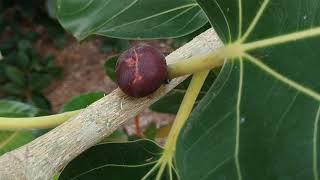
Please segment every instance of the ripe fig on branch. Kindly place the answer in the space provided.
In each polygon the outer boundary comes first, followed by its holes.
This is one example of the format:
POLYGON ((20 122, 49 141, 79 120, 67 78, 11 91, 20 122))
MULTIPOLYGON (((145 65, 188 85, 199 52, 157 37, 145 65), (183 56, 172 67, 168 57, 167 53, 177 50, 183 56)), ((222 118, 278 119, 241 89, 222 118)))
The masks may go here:
POLYGON ((115 71, 116 71, 116 79, 119 86, 122 91, 128 95, 134 97, 143 97, 149 95, 155 91, 163 84, 167 81, 168 77, 167 67, 164 55, 162 54, 156 49, 150 46, 143 45, 141 46, 136 46, 129 49, 122 53, 118 59, 115 71))

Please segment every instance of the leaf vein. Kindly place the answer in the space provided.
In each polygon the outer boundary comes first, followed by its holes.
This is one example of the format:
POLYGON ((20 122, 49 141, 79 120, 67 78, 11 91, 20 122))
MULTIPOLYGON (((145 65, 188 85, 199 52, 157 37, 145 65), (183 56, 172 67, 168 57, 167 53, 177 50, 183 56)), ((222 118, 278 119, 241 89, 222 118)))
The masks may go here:
POLYGON ((240 117, 241 99, 243 87, 244 69, 243 60, 244 59, 240 58, 240 62, 239 79, 239 85, 237 102, 236 107, 236 125, 235 150, 234 155, 235 165, 237 172, 238 180, 242 180, 242 176, 240 164, 239 159, 239 155, 240 137, 240 117))
POLYGON ((62 13, 64 14, 61 13, 61 16, 69 16, 74 15, 81 12, 82 11, 83 11, 90 7, 90 5, 96 0, 91 0, 89 1, 81 8, 75 11, 69 13, 67 12, 62 13))
POLYGON ((318 166, 317 159, 318 159, 317 154, 317 144, 318 146, 317 142, 318 132, 318 127, 320 116, 320 105, 319 107, 316 114, 315 119, 314 126, 313 143, 313 170, 314 180, 319 180, 318 166))
POLYGON ((238 17, 239 15, 239 19, 238 22, 239 20, 238 24, 239 22, 238 27, 238 39, 240 39, 242 35, 242 21, 243 17, 242 6, 242 0, 238 0, 238 8, 239 12, 237 13, 239 13, 238 17))
POLYGON ((263 13, 267 6, 270 0, 264 0, 264 1, 260 7, 256 15, 249 26, 245 33, 241 38, 240 42, 244 42, 250 34, 254 29, 259 21, 259 20, 263 14, 263 13))
POLYGON ((222 15, 224 19, 228 30, 229 40, 230 42, 232 40, 230 26, 227 18, 219 3, 215 0, 214 1, 214 2, 218 8, 222 15))
MULTIPOLYGON (((86 37, 88 34, 92 34, 91 33, 96 31, 107 23, 111 21, 112 20, 117 17, 131 7, 139 1, 140 0, 135 0, 127 6, 125 7, 113 16, 112 17, 108 19, 104 22, 97 26, 92 28, 93 29, 89 31, 85 33, 84 33, 86 37)), ((107 1, 106 2, 104 6, 110 2, 111 0, 107 1)), ((100 10, 103 9, 102 7, 100 10)))
POLYGON ((188 8, 185 10, 176 15, 169 19, 159 24, 158 25, 151 28, 148 30, 152 30, 160 26, 162 26, 162 25, 174 20, 175 19, 180 16, 186 13, 192 9, 196 7, 197 6, 193 6, 193 7, 188 8))
POLYGON ((241 45, 241 46, 244 51, 248 51, 260 48, 276 45, 285 43, 299 40, 313 37, 318 36, 320 36, 320 27, 315 27, 317 28, 313 28, 296 32, 286 34, 260 40, 247 43, 241 45))
POLYGON ((126 165, 112 164, 108 164, 96 167, 89 170, 83 172, 71 178, 70 180, 73 180, 78 178, 93 171, 103 168, 108 167, 123 167, 134 168, 141 167, 153 164, 155 164, 159 161, 155 161, 151 162, 142 164, 134 165, 126 165))
POLYGON ((118 28, 121 27, 135 23, 144 21, 152 18, 166 14, 177 10, 190 7, 194 6, 198 6, 197 5, 196 3, 189 3, 191 4, 187 4, 182 6, 177 7, 164 11, 160 12, 144 18, 134 20, 130 22, 126 23, 116 26, 112 27, 114 28, 98 31, 101 33, 103 33, 113 31, 118 28))
POLYGON ((221 167, 225 164, 232 159, 232 156, 230 156, 226 158, 218 164, 211 170, 207 172, 205 176, 200 178, 199 180, 206 179, 212 174, 214 173, 221 167))
POLYGON ((284 119, 289 112, 292 108, 294 104, 299 93, 300 92, 296 92, 290 103, 286 109, 282 114, 280 117, 280 118, 275 128, 275 131, 273 137, 274 137, 278 134, 280 127, 283 122, 284 119))
POLYGON ((190 24, 198 15, 202 13, 202 11, 200 11, 196 13, 185 25, 177 30, 175 31, 178 32, 182 30, 190 24))
POLYGON ((186 152, 187 155, 193 148, 193 147, 197 147, 196 146, 201 140, 202 139, 208 135, 211 134, 210 132, 217 127, 225 120, 234 112, 232 111, 231 111, 227 113, 214 124, 209 128, 206 129, 204 133, 200 134, 202 135, 198 137, 197 140, 195 140, 193 144, 190 146, 186 152))
POLYGON ((301 92, 305 95, 311 97, 311 98, 317 100, 315 101, 320 101, 320 94, 309 88, 305 87, 302 85, 292 80, 277 72, 263 63, 262 61, 248 54, 244 54, 244 57, 249 61, 258 67, 262 70, 274 77, 276 79, 288 85, 288 86, 293 88, 301 92))

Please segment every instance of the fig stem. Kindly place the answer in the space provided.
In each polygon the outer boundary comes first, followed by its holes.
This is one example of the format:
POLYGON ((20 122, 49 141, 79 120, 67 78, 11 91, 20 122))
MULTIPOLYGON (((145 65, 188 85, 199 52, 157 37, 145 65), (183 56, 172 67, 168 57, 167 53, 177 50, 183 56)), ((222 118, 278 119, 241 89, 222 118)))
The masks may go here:
POLYGON ((221 48, 207 54, 195 56, 189 58, 182 61, 180 61, 176 63, 168 65, 168 75, 169 79, 173 79, 177 77, 202 71, 215 68, 223 65, 223 64, 226 59, 231 59, 241 57, 245 54, 241 46, 241 44, 234 43, 221 48))
POLYGON ((45 116, 21 118, 12 118, 0 117, 0 129, 3 130, 11 130, 32 129, 45 129, 55 127, 61 124, 70 118, 78 114, 81 110, 77 110, 75 111, 71 111, 63 113, 53 115, 45 116))
POLYGON ((184 125, 192 110, 195 102, 200 91, 207 76, 209 72, 207 69, 206 71, 195 73, 192 79, 181 104, 178 111, 173 125, 168 137, 168 140, 165 146, 165 149, 169 149, 173 148, 173 145, 175 145, 180 131, 183 126, 184 125))
POLYGON ((181 104, 173 124, 172 129, 171 129, 161 157, 159 160, 160 166, 160 168, 157 175, 157 179, 160 179, 164 170, 165 169, 163 168, 172 163, 172 159, 173 159, 175 153, 178 136, 181 130, 188 118, 192 110, 198 95, 200 91, 209 72, 209 70, 204 70, 206 71, 199 72, 194 74, 181 104))
POLYGON ((218 57, 215 55, 211 56, 209 53, 209 55, 205 55, 193 57, 190 58, 185 60, 186 61, 182 61, 169 65, 168 66, 168 73, 169 79, 173 79, 184 75, 191 74, 202 71, 209 68, 210 66, 210 69, 217 67, 222 66, 224 61, 223 59, 218 57))

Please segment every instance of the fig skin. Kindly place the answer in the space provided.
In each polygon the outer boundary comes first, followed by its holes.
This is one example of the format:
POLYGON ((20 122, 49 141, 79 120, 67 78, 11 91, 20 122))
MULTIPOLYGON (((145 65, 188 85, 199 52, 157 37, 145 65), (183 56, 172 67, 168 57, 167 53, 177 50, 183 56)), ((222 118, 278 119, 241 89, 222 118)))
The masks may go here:
POLYGON ((144 97, 151 94, 155 91, 163 84, 167 82, 168 78, 167 66, 164 55, 154 48, 150 46, 146 45, 139 45, 131 48, 122 53, 119 57, 117 62, 115 71, 116 73, 116 79, 120 89, 125 93, 130 96, 135 97, 144 97))

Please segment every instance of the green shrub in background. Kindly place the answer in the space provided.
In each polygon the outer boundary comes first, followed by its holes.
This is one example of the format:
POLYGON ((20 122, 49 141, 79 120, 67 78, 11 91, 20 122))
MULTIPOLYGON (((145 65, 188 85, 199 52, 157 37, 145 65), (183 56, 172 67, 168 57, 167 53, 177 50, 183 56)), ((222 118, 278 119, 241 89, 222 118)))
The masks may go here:
MULTIPOLYGON (((44 97, 42 93, 45 88, 50 85, 53 80, 61 76, 61 70, 54 65, 52 56, 43 59, 36 53, 30 48, 26 48, 29 50, 23 50, 20 48, 18 48, 18 52, 11 53, 4 57, 0 64, 0 82, 2 85, 0 88, 0 97, 3 98, 15 100, 19 100, 31 103, 42 109, 51 110, 50 102, 44 97)), ((28 42, 26 41, 19 41, 22 42, 28 42)))
POLYGON ((42 93, 45 88, 55 79, 61 77, 61 70, 54 65, 54 58, 51 56, 44 58, 42 58, 32 46, 32 40, 25 37, 20 38, 23 35, 18 35, 9 41, 2 43, 0 49, 3 55, 3 58, 0 62, 0 82, 3 86, 0 86, 0 97, 14 100, 18 100, 31 103, 42 109, 50 110, 51 109, 49 101, 44 97, 42 93))
POLYGON ((50 38, 59 39, 58 36, 64 39, 64 32, 57 22, 49 17, 44 6, 45 4, 43 0, 21 1, 9 1, 5 0, 0 2, 1 6, 0 23, 0 35, 1 39, 0 48, 3 58, 0 62, 0 98, 5 99, 17 100, 30 103, 50 113, 51 107, 50 103, 43 94, 43 90, 50 85, 53 80, 61 77, 61 70, 54 65, 54 56, 42 57, 33 46, 39 37, 37 32, 23 29, 28 28, 28 22, 36 24, 38 23, 46 27, 50 35, 50 38), (56 33, 60 30, 63 33, 56 33))

